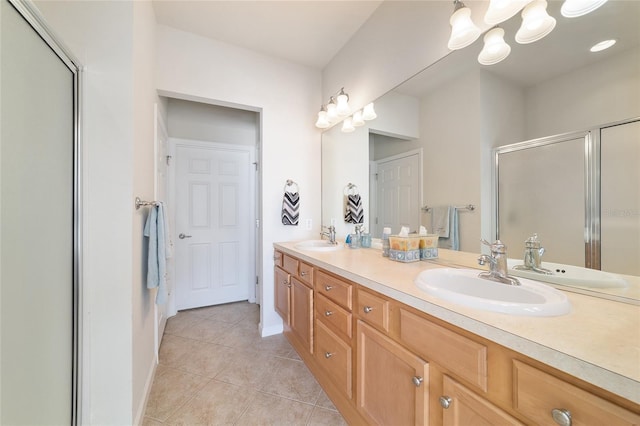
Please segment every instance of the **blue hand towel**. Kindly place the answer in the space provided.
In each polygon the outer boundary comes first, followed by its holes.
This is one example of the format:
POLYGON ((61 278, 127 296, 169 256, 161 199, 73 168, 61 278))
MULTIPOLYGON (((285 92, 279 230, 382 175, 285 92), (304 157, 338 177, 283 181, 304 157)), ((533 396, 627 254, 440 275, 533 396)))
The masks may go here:
POLYGON ((438 245, 441 248, 449 249, 454 250, 459 250, 460 245, 459 240, 459 215, 458 210, 454 207, 450 206, 448 209, 449 214, 448 217, 448 228, 446 234, 448 234, 448 237, 443 237, 441 233, 435 232, 440 234, 438 245))
POLYGON ((161 305, 165 303, 167 297, 166 280, 166 253, 165 230, 166 228, 164 207, 163 203, 157 203, 150 211, 146 221, 143 234, 149 239, 148 249, 147 270, 147 288, 158 288, 156 298, 156 304, 161 305))

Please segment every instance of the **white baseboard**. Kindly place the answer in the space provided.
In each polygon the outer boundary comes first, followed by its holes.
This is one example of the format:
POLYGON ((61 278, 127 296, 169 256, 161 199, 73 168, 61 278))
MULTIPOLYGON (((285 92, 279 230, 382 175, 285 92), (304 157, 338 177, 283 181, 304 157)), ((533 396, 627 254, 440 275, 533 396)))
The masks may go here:
POLYGON ((147 378, 145 385, 144 392, 144 398, 142 398, 141 402, 136 411, 134 419, 134 425, 142 425, 144 419, 144 415, 151 389, 155 376, 156 370, 158 365, 155 360, 155 353, 154 355, 147 378))
POLYGON ((262 323, 260 323, 259 328, 259 332, 260 330, 261 337, 265 337, 282 333, 283 331, 283 326, 282 324, 269 326, 270 327, 263 327, 262 323))

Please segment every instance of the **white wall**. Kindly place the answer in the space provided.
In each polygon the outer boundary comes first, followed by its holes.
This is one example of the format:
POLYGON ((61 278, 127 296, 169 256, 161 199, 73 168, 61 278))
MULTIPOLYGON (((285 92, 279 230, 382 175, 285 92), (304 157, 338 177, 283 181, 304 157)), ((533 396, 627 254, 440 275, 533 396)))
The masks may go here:
POLYGON ((273 308, 273 242, 312 238, 317 238, 320 230, 320 136, 314 124, 320 102, 320 71, 273 58, 240 48, 163 26, 158 26, 157 88, 164 93, 209 100, 213 103, 225 104, 261 112, 261 202, 262 227, 260 280, 262 284, 261 329, 264 336, 282 331, 282 321, 273 308), (281 222, 283 188, 288 178, 298 182, 301 197, 300 226, 284 226, 281 222), (312 230, 305 230, 306 219, 312 219, 312 230))
POLYGON ((259 142, 259 118, 256 112, 176 99, 168 99, 168 130, 171 137, 183 139, 199 140, 222 143, 230 143, 243 145, 254 146, 259 142))
POLYGON ((142 415, 139 411, 144 399, 144 390, 153 369, 153 317, 152 296, 144 287, 142 262, 143 250, 142 234, 143 212, 136 212, 133 206, 134 196, 153 196, 152 160, 153 128, 153 82, 150 78, 150 59, 153 55, 153 15, 148 2, 112 2, 46 1, 36 3, 45 18, 87 70, 83 73, 82 114, 84 120, 82 130, 83 257, 82 284, 82 344, 81 423, 86 424, 117 425, 132 424, 142 415))

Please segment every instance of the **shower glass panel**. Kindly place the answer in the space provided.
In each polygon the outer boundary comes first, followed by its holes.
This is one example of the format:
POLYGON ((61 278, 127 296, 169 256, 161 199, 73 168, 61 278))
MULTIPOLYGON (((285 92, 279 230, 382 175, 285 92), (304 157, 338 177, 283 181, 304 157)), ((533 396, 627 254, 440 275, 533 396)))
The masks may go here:
POLYGON ((588 134, 583 133, 549 140, 533 141, 529 143, 515 144, 496 154, 497 174, 497 236, 507 245, 509 257, 522 259, 526 239, 536 232, 546 250, 544 260, 550 262, 585 266, 585 150, 588 134))
POLYGON ((638 165, 640 161, 640 121, 635 121, 602 129, 600 141, 601 153, 601 264, 602 270, 624 274, 640 276, 640 169, 638 165))

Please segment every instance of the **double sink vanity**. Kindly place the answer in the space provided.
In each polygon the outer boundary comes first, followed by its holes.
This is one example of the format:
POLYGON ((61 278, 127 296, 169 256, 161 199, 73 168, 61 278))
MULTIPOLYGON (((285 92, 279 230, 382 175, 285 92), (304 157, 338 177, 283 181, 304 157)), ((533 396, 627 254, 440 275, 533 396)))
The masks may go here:
POLYGON ((275 243, 275 308, 283 318, 285 335, 349 424, 407 425, 411 424, 452 425, 510 424, 613 425, 640 424, 640 314, 638 306, 560 290, 520 277, 520 288, 490 282, 505 292, 491 293, 495 287, 489 286, 477 294, 488 300, 483 306, 466 303, 465 298, 476 300, 470 289, 484 281, 477 278, 477 254, 440 249, 438 259, 408 263, 395 262, 383 257, 380 250, 328 247, 321 242, 275 243))

